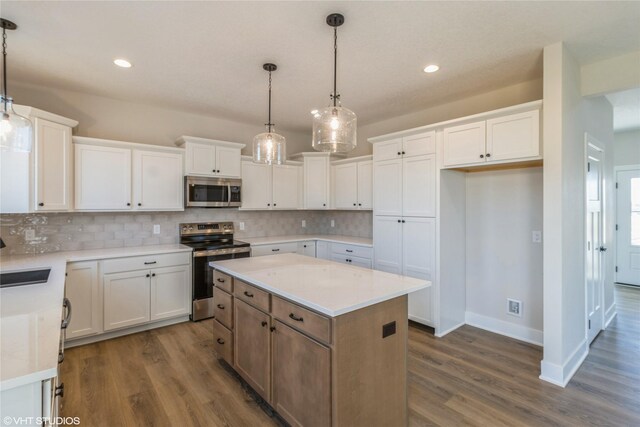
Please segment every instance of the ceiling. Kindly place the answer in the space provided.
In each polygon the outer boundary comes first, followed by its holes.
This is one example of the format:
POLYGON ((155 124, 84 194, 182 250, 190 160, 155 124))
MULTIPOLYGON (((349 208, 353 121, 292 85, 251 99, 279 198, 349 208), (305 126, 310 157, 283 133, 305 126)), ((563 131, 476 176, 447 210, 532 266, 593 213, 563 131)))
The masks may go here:
POLYGON ((327 105, 332 87, 332 30, 324 23, 327 13, 342 12, 347 22, 339 29, 338 88, 345 106, 357 112, 361 125, 528 80, 542 77, 542 47, 563 40, 582 64, 640 49, 640 2, 323 2, 116 2, 44 2, 3 0, 1 14, 19 25, 18 30, 9 34, 9 75, 10 79, 207 114, 252 123, 266 123, 267 76, 261 65, 270 60, 279 66, 273 77, 274 122, 289 131, 309 131, 311 118, 309 110, 327 105), (132 61, 133 69, 116 68, 111 61, 118 56, 132 61), (440 64, 440 72, 425 75, 421 68, 430 63, 440 64))
POLYGON ((613 107, 614 113, 614 130, 617 132, 640 129, 640 88, 636 88, 629 90, 613 93, 606 96, 613 107))

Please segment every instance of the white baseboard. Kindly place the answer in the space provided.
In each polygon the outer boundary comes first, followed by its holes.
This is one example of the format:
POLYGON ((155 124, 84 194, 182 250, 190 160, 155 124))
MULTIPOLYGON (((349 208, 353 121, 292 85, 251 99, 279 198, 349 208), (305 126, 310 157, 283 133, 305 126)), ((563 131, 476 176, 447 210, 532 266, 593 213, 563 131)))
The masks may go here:
POLYGON ((434 335, 439 338, 441 338, 459 328, 460 327, 465 325, 465 322, 460 322, 462 323, 457 324, 450 328, 446 330, 442 331, 438 331, 437 327, 434 335))
POLYGON ((64 346, 65 348, 69 348, 101 341, 118 337, 131 334, 180 323, 190 320, 188 315, 175 318, 137 326, 89 336, 65 341, 64 346))
POLYGON ((581 342, 562 366, 557 364, 550 363, 543 360, 541 363, 541 374, 539 378, 550 383, 557 385, 564 388, 568 383, 587 357, 589 348, 586 339, 581 342))
POLYGON ((616 306, 615 302, 611 304, 611 306, 606 310, 605 315, 605 319, 604 328, 602 329, 606 329, 613 320, 617 314, 616 306))
POLYGON ((432 321, 419 317, 411 315, 409 315, 408 318, 410 320, 430 327, 435 327, 432 321))
POLYGON ((467 311, 465 315, 466 324, 522 341, 540 346, 543 346, 543 332, 532 328, 504 321, 490 317, 467 311))

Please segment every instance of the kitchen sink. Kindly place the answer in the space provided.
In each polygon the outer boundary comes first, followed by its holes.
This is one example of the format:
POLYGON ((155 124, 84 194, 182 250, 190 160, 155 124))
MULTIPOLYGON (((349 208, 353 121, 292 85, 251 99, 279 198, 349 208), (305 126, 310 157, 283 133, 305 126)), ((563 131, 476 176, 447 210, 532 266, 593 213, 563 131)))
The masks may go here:
POLYGON ((46 283, 48 280, 51 269, 47 268, 45 269, 40 269, 24 270, 4 272, 0 273, 0 288, 46 283))

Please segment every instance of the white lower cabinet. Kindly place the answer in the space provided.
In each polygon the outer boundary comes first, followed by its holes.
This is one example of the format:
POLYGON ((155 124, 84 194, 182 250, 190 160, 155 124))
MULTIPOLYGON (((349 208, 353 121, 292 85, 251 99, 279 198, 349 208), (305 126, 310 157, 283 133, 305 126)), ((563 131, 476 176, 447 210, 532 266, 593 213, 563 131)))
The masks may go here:
POLYGON ((190 282, 190 269, 184 266, 177 266, 173 267, 158 268, 151 271, 150 308, 150 320, 153 321, 189 314, 190 308, 191 291, 190 282))
MULTIPOLYGON (((435 218, 413 217, 398 217, 376 216, 374 220, 374 242, 384 242, 384 244, 376 244, 375 251, 374 268, 392 273, 428 280, 435 281, 435 218)), ((409 315, 410 319, 433 326, 431 288, 409 294, 409 315)))
POLYGON ((298 242, 297 246, 298 245, 296 253, 309 256, 312 257, 316 257, 316 241, 310 240, 312 241, 308 241, 298 242))
POLYGON ((283 242, 285 243, 280 243, 263 245, 251 246, 251 256, 255 257, 258 256, 273 255, 285 253, 298 253, 298 242, 283 242))
POLYGON ((65 295, 70 301, 73 308, 73 315, 69 324, 66 330, 66 339, 69 340, 86 336, 97 334, 102 332, 102 311, 98 273, 98 261, 67 263, 66 273, 65 290, 65 295))
POLYGON ((322 259, 326 259, 326 260, 330 259, 330 243, 325 241, 317 241, 316 244, 316 257, 322 259))
POLYGON ((141 270, 128 272, 105 274, 103 279, 104 293, 104 330, 107 331, 140 324, 150 321, 150 274, 149 270, 141 270))
POLYGON ((333 261, 366 268, 372 268, 372 248, 341 243, 330 243, 331 253, 331 260, 333 261))

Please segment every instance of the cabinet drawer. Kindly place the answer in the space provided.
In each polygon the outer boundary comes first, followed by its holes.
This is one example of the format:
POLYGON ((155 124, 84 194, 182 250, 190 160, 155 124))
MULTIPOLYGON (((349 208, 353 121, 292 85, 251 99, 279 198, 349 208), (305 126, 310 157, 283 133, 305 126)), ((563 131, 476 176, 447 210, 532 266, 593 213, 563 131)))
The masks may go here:
POLYGON ((131 271, 161 267, 165 267, 189 264, 193 255, 189 252, 180 252, 178 253, 159 254, 153 255, 111 259, 102 261, 102 273, 105 274, 117 272, 131 271))
POLYGON ((233 296, 217 287, 213 287, 213 291, 214 305, 213 312, 215 319, 221 323, 229 329, 233 329, 233 296))
POLYGON ((282 243, 268 245, 264 245, 252 246, 251 249, 252 250, 251 255, 254 257, 259 256, 272 255, 286 253, 293 253, 297 252, 298 245, 297 242, 288 242, 282 243))
POLYGON ((259 289, 240 280, 236 279, 234 289, 234 296, 241 299, 254 306, 268 313, 270 308, 269 299, 270 296, 268 292, 259 289))
POLYGON ((213 322, 213 337, 214 349, 217 354, 229 364, 233 366, 233 336, 232 332, 220 323, 215 320, 213 322))
POLYGON ((345 255, 333 253, 331 256, 331 260, 337 262, 343 263, 349 265, 357 266, 372 269, 372 260, 369 258, 365 258, 357 257, 349 255, 345 255))
POLYGON ((275 296, 272 297, 273 307, 272 313, 275 318, 325 343, 330 343, 331 333, 331 323, 330 319, 322 316, 304 308, 275 296))
POLYGON ((372 248, 368 247, 336 243, 332 243, 332 252, 335 254, 339 254, 359 257, 364 258, 372 258, 372 248))
POLYGON ((233 277, 221 272, 217 270, 214 270, 213 277, 213 283, 214 287, 217 287, 225 291, 230 294, 233 292, 233 277))

